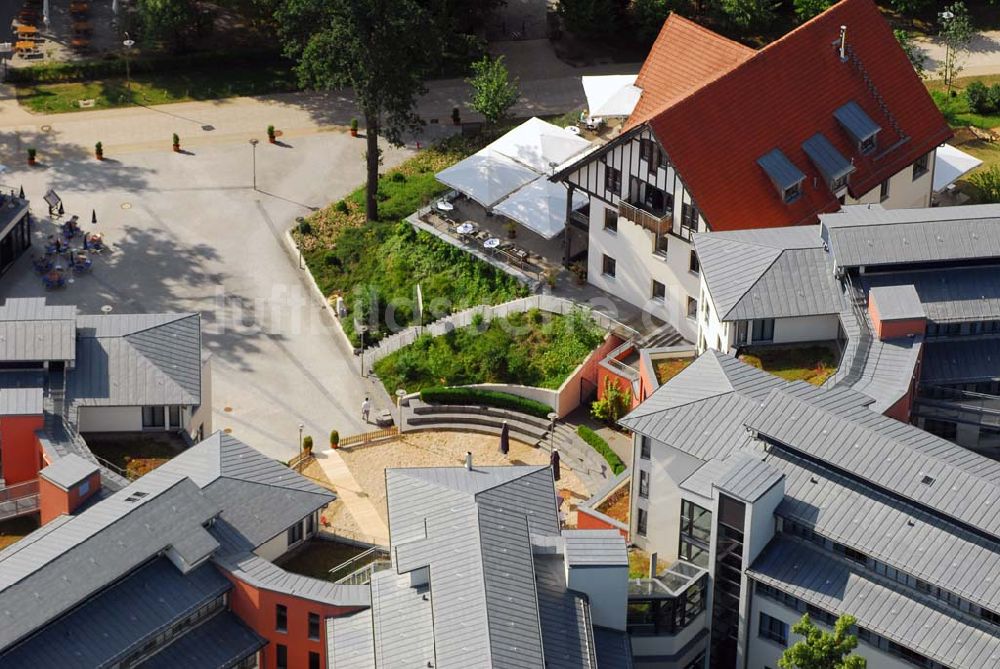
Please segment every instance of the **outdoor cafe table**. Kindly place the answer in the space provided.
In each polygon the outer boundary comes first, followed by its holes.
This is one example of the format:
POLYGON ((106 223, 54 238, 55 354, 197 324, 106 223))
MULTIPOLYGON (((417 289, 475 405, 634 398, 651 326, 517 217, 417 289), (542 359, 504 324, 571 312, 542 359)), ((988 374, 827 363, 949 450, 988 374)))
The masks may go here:
POLYGON ((16 31, 19 36, 24 35, 33 35, 38 33, 37 27, 28 25, 18 25, 16 31))
POLYGON ((490 238, 485 240, 483 244, 484 248, 489 249, 494 249, 499 247, 501 242, 500 238, 490 238))
POLYGON ((35 43, 32 41, 25 41, 17 41, 15 45, 15 51, 32 51, 35 47, 35 43))
POLYGON ((437 201, 436 207, 438 210, 448 212, 454 210, 454 205, 451 203, 444 200, 437 201))
POLYGON ((475 226, 470 222, 465 222, 458 226, 456 229, 457 232, 462 235, 467 235, 472 234, 475 230, 475 226))

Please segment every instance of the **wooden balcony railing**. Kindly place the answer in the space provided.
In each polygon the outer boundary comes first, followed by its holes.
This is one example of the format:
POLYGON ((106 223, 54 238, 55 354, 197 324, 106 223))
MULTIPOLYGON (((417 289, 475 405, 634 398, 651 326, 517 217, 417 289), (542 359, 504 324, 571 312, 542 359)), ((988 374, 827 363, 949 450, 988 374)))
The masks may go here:
POLYGON ((34 512, 39 508, 39 488, 37 479, 5 487, 0 489, 0 519, 7 519, 34 512))
POLYGON ((655 234, 665 234, 670 232, 672 227, 672 213, 667 213, 661 216, 652 213, 640 208, 636 205, 621 201, 619 204, 619 217, 624 218, 650 231, 655 234))

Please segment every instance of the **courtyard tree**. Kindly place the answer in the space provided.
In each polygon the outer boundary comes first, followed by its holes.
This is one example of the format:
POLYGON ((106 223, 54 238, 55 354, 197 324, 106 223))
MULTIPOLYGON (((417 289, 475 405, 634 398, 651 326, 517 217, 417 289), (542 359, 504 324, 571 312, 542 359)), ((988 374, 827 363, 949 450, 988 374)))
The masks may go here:
POLYGON ((866 669, 867 665, 866 659, 853 653, 858 644, 857 637, 849 632, 856 622, 854 616, 842 615, 835 621, 833 632, 825 632, 814 625, 808 614, 804 614, 801 620, 792 627, 792 631, 804 638, 785 650, 778 662, 780 669, 866 669))
POLYGON ((940 38, 946 48, 945 60, 941 67, 944 82, 950 95, 956 76, 963 70, 965 56, 968 54, 971 42, 975 34, 975 29, 964 2, 958 1, 944 8, 939 14, 940 38))
POLYGON ((319 89, 351 88, 365 123, 366 149, 366 216, 369 221, 378 220, 378 176, 381 153, 377 143, 380 136, 395 146, 402 145, 405 133, 418 130, 422 124, 415 110, 416 98, 425 91, 423 80, 436 64, 440 54, 437 33, 422 4, 413 0, 286 0, 277 13, 286 55, 297 60, 296 71, 303 86, 319 89))
POLYGON ((138 0, 137 9, 142 30, 143 40, 148 43, 163 43, 176 52, 184 47, 186 33, 195 22, 196 14, 191 0, 138 0))
POLYGON ((557 13, 561 16, 568 31, 583 38, 600 38, 615 33, 618 29, 621 16, 624 9, 624 4, 618 0, 560 0, 557 13))
POLYGON ((907 56, 917 74, 923 79, 925 75, 925 65, 927 57, 924 52, 913 40, 912 36, 907 30, 896 29, 893 31, 896 39, 902 49, 907 56))
POLYGON ((805 21, 817 15, 825 10, 832 4, 832 0, 794 0, 794 7, 795 13, 800 21, 805 21))
POLYGON ((727 20, 736 27, 742 30, 750 30, 766 26, 773 20, 776 3, 772 0, 720 0, 720 7, 727 20))
POLYGON ((493 58, 488 55, 472 64, 474 76, 467 81, 473 86, 473 97, 471 103, 472 108, 481 114, 489 123, 494 124, 508 117, 509 110, 517 100, 519 96, 518 83, 516 79, 511 80, 507 69, 503 62, 503 56, 493 58))

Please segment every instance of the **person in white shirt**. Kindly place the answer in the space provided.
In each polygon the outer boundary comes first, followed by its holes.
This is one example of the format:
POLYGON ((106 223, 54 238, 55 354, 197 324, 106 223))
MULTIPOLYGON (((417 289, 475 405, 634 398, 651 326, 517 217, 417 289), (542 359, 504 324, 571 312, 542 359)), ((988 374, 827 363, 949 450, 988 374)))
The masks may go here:
POLYGON ((361 405, 361 412, 363 420, 367 423, 369 422, 369 417, 371 406, 371 404, 367 395, 361 405))

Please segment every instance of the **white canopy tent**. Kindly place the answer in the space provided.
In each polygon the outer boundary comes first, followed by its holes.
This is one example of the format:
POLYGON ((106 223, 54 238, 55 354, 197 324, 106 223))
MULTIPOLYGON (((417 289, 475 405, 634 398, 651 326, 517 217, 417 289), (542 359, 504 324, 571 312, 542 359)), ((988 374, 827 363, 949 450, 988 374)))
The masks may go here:
POLYGON ((642 90, 634 85, 637 75, 604 75, 602 76, 582 76, 582 83, 587 101, 589 117, 603 117, 630 116, 640 97, 642 90))
POLYGON ((458 163, 436 174, 438 181, 464 194, 486 208, 490 208, 519 188, 537 178, 538 174, 488 146, 458 163))
POLYGON ((526 121, 490 144, 487 148, 502 154, 533 170, 536 174, 551 174, 554 165, 561 165, 589 148, 590 142, 566 130, 535 117, 526 121))
MULTIPOLYGON (((565 227, 568 190, 563 184, 550 181, 547 177, 542 176, 518 190, 495 207, 496 212, 518 222, 548 240, 558 235, 565 227)), ((588 198, 580 191, 574 191, 573 202, 573 209, 582 207, 587 204, 588 198)))
POLYGON ((933 181, 933 192, 940 192, 969 172, 981 165, 983 161, 948 144, 943 144, 937 148, 935 161, 933 181))

